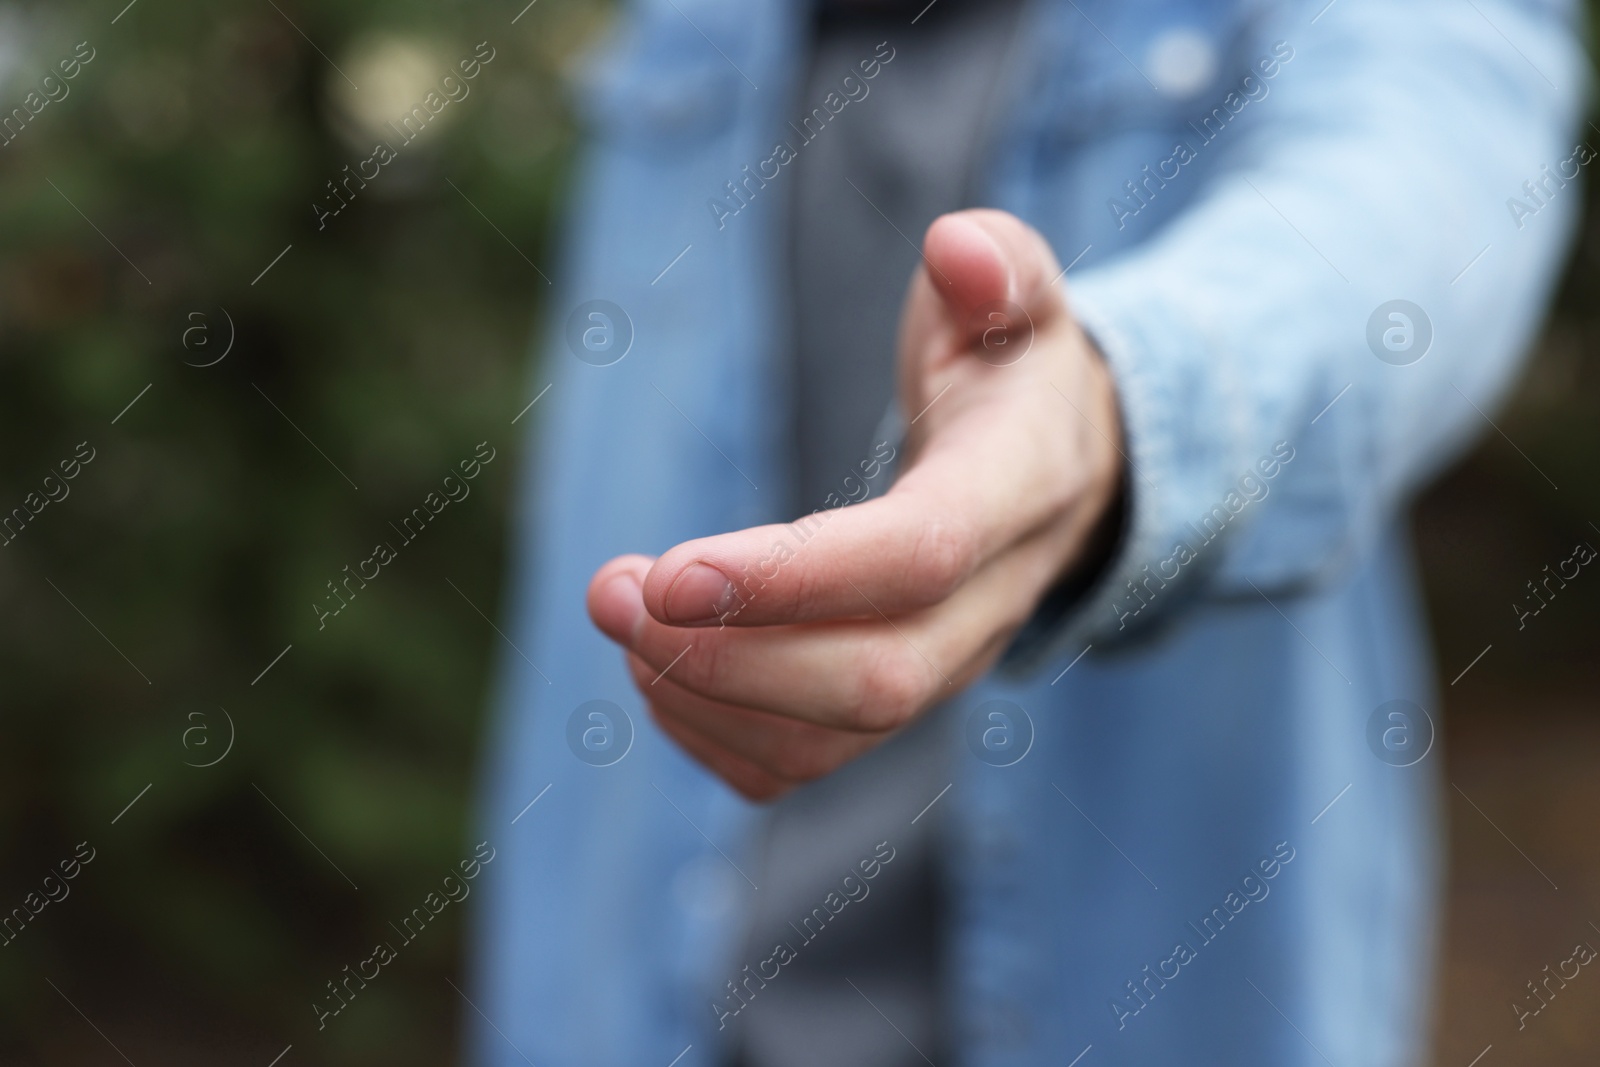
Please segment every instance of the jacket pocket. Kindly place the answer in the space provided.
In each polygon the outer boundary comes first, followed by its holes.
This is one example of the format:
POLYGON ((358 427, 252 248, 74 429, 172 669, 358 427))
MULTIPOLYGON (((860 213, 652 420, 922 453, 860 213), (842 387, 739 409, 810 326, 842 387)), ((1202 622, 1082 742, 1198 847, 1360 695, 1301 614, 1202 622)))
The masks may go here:
POLYGON ((1049 112, 1040 123, 1058 141, 1082 141, 1104 134, 1179 127, 1221 105, 1229 92, 1236 91, 1245 75, 1256 73, 1261 5, 1253 0, 1200 0, 1188 3, 1112 3, 1107 0, 1081 0, 1052 6, 1045 17, 1054 24, 1046 33, 1054 40, 1053 55, 1043 57, 1049 112))

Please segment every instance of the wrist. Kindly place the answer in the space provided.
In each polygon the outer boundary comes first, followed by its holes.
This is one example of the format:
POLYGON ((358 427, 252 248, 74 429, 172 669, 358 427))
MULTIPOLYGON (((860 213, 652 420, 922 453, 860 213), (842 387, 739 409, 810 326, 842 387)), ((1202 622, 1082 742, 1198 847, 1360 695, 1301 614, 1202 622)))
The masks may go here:
POLYGON ((1040 596, 1040 609, 1048 605, 1060 614, 1070 609, 1110 564, 1123 537, 1128 506, 1129 464, 1122 441, 1122 423, 1112 370, 1094 342, 1074 323, 1071 353, 1073 392, 1050 383, 1066 404, 1066 417, 1060 423, 1075 440, 1075 469, 1066 475, 1072 487, 1059 521, 1061 548, 1056 567, 1040 596))

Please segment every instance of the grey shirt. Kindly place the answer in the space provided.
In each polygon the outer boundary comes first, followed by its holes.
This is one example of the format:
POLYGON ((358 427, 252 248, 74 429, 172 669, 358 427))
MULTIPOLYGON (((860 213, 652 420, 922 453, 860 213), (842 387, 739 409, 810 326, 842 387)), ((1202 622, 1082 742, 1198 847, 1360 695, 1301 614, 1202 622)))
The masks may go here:
MULTIPOLYGON (((893 399, 897 326, 904 292, 920 261, 921 236, 936 216, 974 203, 974 163, 982 148, 993 93, 1015 23, 1017 3, 940 0, 911 25, 920 3, 823 4, 797 114, 806 115, 885 40, 895 51, 868 89, 798 151, 789 223, 794 323, 793 362, 797 514, 822 506, 830 494, 858 496, 862 467, 882 444, 874 434, 893 399)), ((941 1005, 943 964, 939 805, 928 806, 948 784, 949 717, 936 711, 865 757, 773 804, 764 823, 756 896, 740 961, 766 959, 781 942, 795 953, 773 981, 758 987, 734 1020, 731 1045, 742 1067, 913 1067, 946 1061, 941 1005), (883 842, 894 856, 868 881, 859 864, 885 854, 883 842), (858 898, 840 904, 847 874, 858 898)), ((881 479, 871 484, 874 497, 886 488, 881 479)))

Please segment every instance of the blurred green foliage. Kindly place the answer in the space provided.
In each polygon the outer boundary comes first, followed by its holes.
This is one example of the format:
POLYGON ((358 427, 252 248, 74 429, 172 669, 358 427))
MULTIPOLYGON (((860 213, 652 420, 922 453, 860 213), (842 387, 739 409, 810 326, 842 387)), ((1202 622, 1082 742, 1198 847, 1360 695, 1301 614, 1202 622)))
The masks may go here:
POLYGON ((69 889, 0 951, 0 1063, 71 1062, 112 1053, 63 999, 67 996, 135 1061, 184 1059, 178 1049, 244 1050, 264 1064, 293 1041, 295 1063, 439 1064, 452 1058, 462 908, 450 908, 321 1035, 309 1003, 471 853, 470 803, 496 635, 482 614, 497 617, 509 496, 529 418, 510 422, 539 389, 525 355, 539 305, 571 140, 565 70, 600 28, 603 7, 575 2, 510 0, 280 0, 221 5, 192 0, 0 5, 0 106, 9 111, 83 40, 94 56, 0 153, 0 507, 7 515, 85 440, 96 458, 0 552, 0 669, 5 695, 0 767, 0 909, 12 909, 85 839, 98 851, 69 889), (400 155, 319 230, 312 202, 330 199, 325 183, 372 154, 374 121, 398 120, 483 40, 496 56, 410 145, 384 133, 400 155), (410 546, 390 530, 485 439, 497 458, 410 546), (385 539, 400 555, 321 631, 310 604, 385 539))
MULTIPOLYGON (((524 0, 262 0, 221 6, 194 0, 0 4, 0 108, 10 109, 82 40, 96 56, 0 153, 0 515, 8 514, 85 440, 97 457, 0 552, 0 675, 5 682, 0 774, 0 914, 21 903, 81 840, 97 849, 70 889, 0 950, 0 1063, 105 1061, 109 1053, 67 998, 136 1062, 214 1062, 222 1052, 264 1064, 291 1042, 295 1064, 438 1064, 453 1059, 460 949, 460 909, 450 909, 323 1034, 309 1005, 470 851, 470 800, 493 656, 511 481, 521 460, 511 420, 541 387, 524 354, 542 294, 573 135, 563 84, 607 8, 574 0, 524 0), (326 182, 371 154, 373 115, 396 120, 481 40, 497 52, 461 99, 320 230, 311 204, 327 199, 326 182), (310 606, 484 439, 499 450, 464 502, 454 504, 322 630, 310 606)), ((1504 650, 1477 669, 1509 687, 1569 685, 1600 632, 1600 596, 1575 597, 1530 640, 1505 634, 1523 584, 1600 521, 1598 450, 1600 223, 1592 209, 1551 328, 1501 427, 1561 487, 1558 493, 1495 433, 1424 501, 1418 535, 1447 678, 1490 640, 1504 650)))

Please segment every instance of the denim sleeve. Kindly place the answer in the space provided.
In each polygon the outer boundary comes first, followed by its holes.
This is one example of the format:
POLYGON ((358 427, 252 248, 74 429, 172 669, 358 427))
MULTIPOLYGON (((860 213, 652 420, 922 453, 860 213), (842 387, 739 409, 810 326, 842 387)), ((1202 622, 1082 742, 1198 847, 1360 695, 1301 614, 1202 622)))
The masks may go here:
POLYGON ((1577 173, 1592 155, 1572 141, 1587 83, 1573 12, 1566 4, 1488 0, 1421 2, 1339 0, 1313 24, 1319 0, 1268 39, 1293 39, 1294 56, 1251 128, 1226 146, 1204 192, 1155 236, 1105 266, 1075 274, 1067 297, 1114 371, 1125 434, 1126 513, 1120 543, 1090 590, 1067 604, 1046 605, 1008 653, 1007 668, 1025 669, 1042 658, 1124 641, 1201 599, 1290 592, 1326 581, 1380 536, 1419 485, 1490 425, 1553 286, 1581 199, 1577 173))

